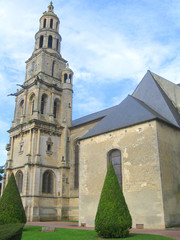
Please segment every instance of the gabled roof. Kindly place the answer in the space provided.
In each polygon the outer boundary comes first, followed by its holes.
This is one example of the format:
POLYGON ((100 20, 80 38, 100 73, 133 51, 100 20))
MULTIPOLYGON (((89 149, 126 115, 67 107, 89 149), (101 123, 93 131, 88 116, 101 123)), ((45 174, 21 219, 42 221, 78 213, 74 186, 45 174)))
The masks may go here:
MULTIPOLYGON (((180 119, 179 112, 178 114, 178 109, 173 105, 172 100, 167 95, 164 90, 164 88, 169 90, 166 92, 173 91, 173 88, 180 88, 175 84, 174 84, 163 78, 149 71, 148 71, 136 89, 133 94, 133 96, 142 101, 151 108, 157 112, 166 119, 174 125, 178 127, 179 127, 180 119)), ((171 96, 173 95, 171 92, 171 96)))
POLYGON ((176 127, 180 128, 180 87, 177 85, 149 71, 147 72, 137 87, 132 95, 124 99, 120 104, 116 106, 84 117, 73 121, 73 126, 75 126, 99 119, 100 121, 81 138, 82 139, 88 138, 97 135, 105 133, 119 129, 128 127, 137 124, 155 119, 163 121, 176 127))
POLYGON ((168 97, 176 108, 179 108, 180 111, 180 87, 178 86, 180 86, 178 83, 177 85, 164 78, 163 78, 160 76, 152 72, 150 72, 153 77, 162 90, 163 90, 168 97))
POLYGON ((81 139, 89 138, 90 137, 104 133, 112 131, 118 129, 124 128, 140 123, 148 121, 155 119, 159 119, 168 122, 166 123, 170 123, 159 114, 152 109, 144 103, 141 101, 132 96, 129 96, 119 104, 111 113, 105 117, 84 135, 81 139))

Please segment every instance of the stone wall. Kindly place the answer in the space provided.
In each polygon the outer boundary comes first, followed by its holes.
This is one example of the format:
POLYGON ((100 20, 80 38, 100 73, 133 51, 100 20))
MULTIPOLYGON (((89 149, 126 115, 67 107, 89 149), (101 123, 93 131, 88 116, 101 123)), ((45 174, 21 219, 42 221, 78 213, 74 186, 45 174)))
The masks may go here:
POLYGON ((166 227, 180 225, 180 169, 180 131, 163 123, 158 123, 158 135, 159 149, 161 168, 162 184, 163 194, 163 198, 165 217, 165 221, 166 227))
POLYGON ((80 177, 79 200, 79 224, 84 223, 88 226, 94 226, 94 221, 101 192, 107 169, 107 160, 108 152, 113 149, 118 149, 121 151, 122 167, 123 192, 133 220, 133 227, 136 227, 136 224, 143 224, 145 228, 164 228, 164 217, 162 197, 160 172, 159 155, 157 144, 156 121, 152 121, 124 129, 114 131, 80 141, 80 177))

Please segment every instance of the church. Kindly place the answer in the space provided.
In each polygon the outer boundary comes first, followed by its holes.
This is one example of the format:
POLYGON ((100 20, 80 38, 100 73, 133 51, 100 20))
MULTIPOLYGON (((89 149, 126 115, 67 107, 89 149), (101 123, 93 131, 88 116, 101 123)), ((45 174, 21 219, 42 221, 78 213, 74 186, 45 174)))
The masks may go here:
POLYGON ((68 63, 61 55, 61 36, 59 32, 60 20, 54 12, 52 1, 41 17, 39 30, 35 35, 35 46, 32 55, 26 62, 26 70, 25 79, 18 91, 14 93, 15 99, 14 117, 11 127, 8 131, 10 140, 6 147, 7 153, 7 158, 2 188, 2 193, 12 172, 14 173, 28 221, 73 220, 78 220, 80 225, 93 226, 99 200, 109 162, 112 162, 132 217, 134 228, 157 228, 161 229, 172 226, 180 225, 180 85, 171 82, 148 70, 132 94, 127 96, 119 105, 76 119, 72 121, 73 73, 68 63))

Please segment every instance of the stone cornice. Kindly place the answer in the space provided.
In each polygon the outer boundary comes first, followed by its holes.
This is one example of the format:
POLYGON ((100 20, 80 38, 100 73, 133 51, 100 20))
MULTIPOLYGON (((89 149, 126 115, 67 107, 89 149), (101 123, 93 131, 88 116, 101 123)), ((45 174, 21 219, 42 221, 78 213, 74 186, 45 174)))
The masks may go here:
POLYGON ((60 53, 52 53, 43 48, 43 49, 38 50, 40 49, 38 49, 34 51, 32 55, 25 63, 27 63, 35 57, 42 53, 44 53, 53 57, 58 58, 56 59, 63 61, 61 62, 67 63, 68 61, 62 58, 60 53), (39 52, 36 52, 37 51, 39 52))
POLYGON ((23 168, 27 165, 28 166, 33 167, 37 166, 35 167, 48 168, 55 169, 59 169, 63 168, 70 169, 70 167, 68 166, 57 166, 49 165, 45 165, 41 163, 24 163, 26 164, 16 167, 10 167, 5 169, 8 170, 13 170, 23 168))
POLYGON ((62 88, 58 87, 56 83, 54 84, 49 83, 43 80, 38 77, 38 74, 39 74, 42 72, 40 72, 36 75, 33 77, 36 77, 33 82, 32 82, 28 85, 29 84, 25 85, 19 85, 23 88, 19 90, 21 91, 19 91, 13 94, 10 95, 15 96, 17 96, 23 93, 25 90, 30 88, 34 86, 35 84, 36 86, 38 82, 45 85, 46 86, 50 88, 53 88, 58 91, 62 92, 62 88))
POLYGON ((15 127, 10 128, 8 131, 9 134, 10 132, 10 137, 18 136, 19 135, 29 131, 32 129, 36 130, 40 129, 43 132, 50 133, 48 134, 56 135, 60 136, 64 127, 59 125, 58 127, 56 124, 43 121, 36 119, 32 119, 25 123, 20 124, 15 127))

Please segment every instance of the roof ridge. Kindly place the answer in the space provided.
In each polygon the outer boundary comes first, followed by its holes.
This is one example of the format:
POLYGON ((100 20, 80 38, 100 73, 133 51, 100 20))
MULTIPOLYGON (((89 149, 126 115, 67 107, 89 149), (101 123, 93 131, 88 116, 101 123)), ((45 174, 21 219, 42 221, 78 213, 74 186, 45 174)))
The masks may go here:
POLYGON ((159 118, 164 121, 167 122, 172 125, 172 123, 166 118, 157 112, 144 102, 141 100, 133 96, 130 96, 133 98, 138 102, 149 111, 156 117, 159 118))
POLYGON ((175 107, 173 103, 169 97, 159 84, 154 78, 156 84, 158 87, 162 95, 162 96, 164 99, 170 111, 174 117, 175 121, 176 121, 178 126, 180 126, 179 121, 180 123, 180 117, 179 119, 177 112, 178 114, 178 109, 175 107))

